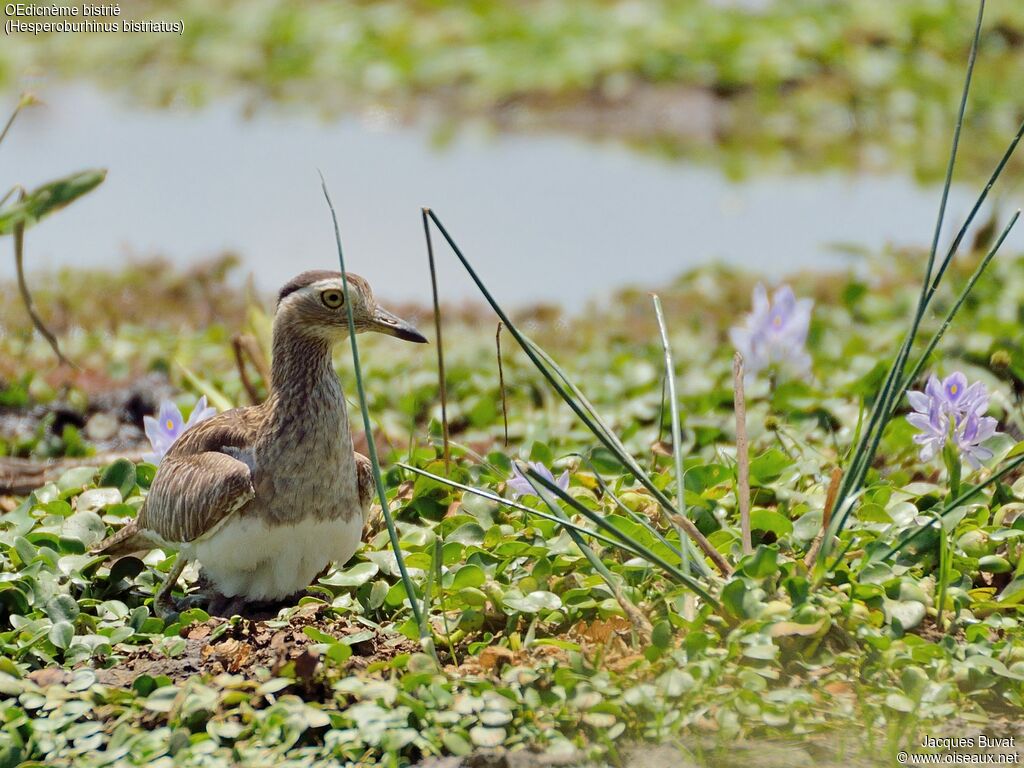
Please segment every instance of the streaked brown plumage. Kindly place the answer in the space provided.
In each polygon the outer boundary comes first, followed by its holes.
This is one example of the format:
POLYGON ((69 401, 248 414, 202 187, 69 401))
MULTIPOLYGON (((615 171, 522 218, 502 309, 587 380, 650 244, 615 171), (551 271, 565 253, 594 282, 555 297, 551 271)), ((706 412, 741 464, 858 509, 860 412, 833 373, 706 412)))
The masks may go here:
MULTIPOLYGON (((346 561, 356 549, 373 492, 370 461, 353 450, 344 396, 331 361, 332 344, 348 335, 340 273, 319 271, 300 274, 281 289, 274 324, 270 395, 260 405, 229 410, 199 423, 183 434, 164 456, 140 515, 97 548, 109 556, 156 547, 179 549, 178 563, 157 597, 164 609, 171 590, 186 562, 197 559, 216 591, 224 597, 255 600, 279 600, 304 588, 330 561, 346 561)), ((355 331, 377 331, 415 342, 426 341, 416 329, 379 307, 365 279, 348 275, 355 331)))

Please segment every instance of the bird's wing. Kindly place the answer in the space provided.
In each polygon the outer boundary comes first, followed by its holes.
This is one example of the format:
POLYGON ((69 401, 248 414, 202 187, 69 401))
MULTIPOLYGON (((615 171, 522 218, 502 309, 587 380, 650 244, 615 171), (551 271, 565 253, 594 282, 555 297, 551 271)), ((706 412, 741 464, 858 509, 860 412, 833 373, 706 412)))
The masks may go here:
POLYGON ((166 460, 210 451, 223 452, 227 448, 243 451, 251 449, 258 433, 262 412, 259 407, 242 407, 223 412, 196 424, 183 433, 172 445, 165 456, 166 460))
POLYGON ((177 439, 162 460, 138 520, 139 529, 151 532, 170 543, 190 542, 200 537, 255 497, 251 464, 244 460, 254 440, 258 422, 258 413, 255 408, 242 408, 219 414, 192 427, 177 439))
POLYGON ((181 543, 193 541, 212 529, 229 515, 238 510, 255 497, 251 471, 247 464, 225 453, 211 451, 203 453, 163 460, 139 517, 139 528, 154 533, 167 543, 181 543))
POLYGON ((369 458, 358 452, 354 452, 356 464, 357 482, 360 505, 365 519, 373 499, 376 493, 375 482, 372 469, 372 464, 369 458))

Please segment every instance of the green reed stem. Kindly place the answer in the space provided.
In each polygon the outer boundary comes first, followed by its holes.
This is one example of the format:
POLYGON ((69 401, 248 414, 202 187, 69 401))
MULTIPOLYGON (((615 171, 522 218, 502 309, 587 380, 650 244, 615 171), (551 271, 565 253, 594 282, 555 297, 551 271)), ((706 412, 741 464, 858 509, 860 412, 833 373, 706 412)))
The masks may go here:
POLYGON ((344 293, 346 310, 357 390, 367 444, 367 454, 371 462, 375 485, 391 543, 404 587, 418 628, 421 643, 429 642, 433 651, 432 636, 417 600, 414 585, 406 567, 395 523, 389 507, 376 449, 362 376, 355 326, 338 220, 324 177, 321 172, 322 189, 332 216, 344 293))
POLYGON ((861 487, 877 449, 896 402, 901 397, 906 365, 925 312, 966 230, 1013 151, 1020 137, 1019 132, 996 169, 947 253, 933 279, 933 271, 946 210, 970 86, 978 50, 985 0, 980 0, 978 14, 968 60, 967 70, 961 98, 932 242, 917 307, 908 332, 893 363, 889 369, 885 382, 873 407, 867 430, 863 433, 852 458, 837 499, 837 506, 845 512, 836 518, 832 533, 837 534, 842 530, 854 505, 845 505, 846 498, 861 487))
POLYGON ((541 485, 546 490, 554 494, 562 501, 612 535, 642 553, 641 556, 648 562, 657 565, 668 574, 678 579, 698 595, 713 605, 718 603, 703 586, 689 575, 683 573, 641 543, 609 523, 600 515, 589 509, 548 479, 536 472, 532 467, 528 467, 525 475, 541 485))
POLYGON ((929 357, 936 347, 977 282, 985 271, 1019 218, 1022 211, 1018 210, 1014 214, 988 252, 978 265, 955 302, 947 312, 942 324, 929 341, 924 351, 918 359, 910 373, 905 376, 894 404, 894 410, 911 384, 917 379, 926 364, 929 357))
POLYGON ((475 495, 517 510, 529 513, 575 531, 592 537, 605 544, 622 550, 636 556, 643 557, 643 553, 626 545, 599 532, 553 516, 549 514, 482 489, 476 488, 430 472, 405 463, 398 463, 397 466, 421 476, 426 477, 440 483, 475 495))
MULTIPOLYGON (((548 365, 544 364, 535 346, 519 330, 495 299, 432 209, 428 214, 484 297, 537 369, 541 372, 558 394, 596 437, 600 440, 657 500, 670 519, 675 515, 674 506, 668 498, 655 484, 596 413, 589 413, 577 398, 571 397, 565 386, 558 381, 548 365)), ((732 570, 728 563, 692 522, 684 518, 678 518, 680 523, 722 573, 729 574, 732 570)))
POLYGON ((447 392, 440 303, 436 272, 436 267, 430 232, 427 208, 421 209, 423 226, 427 250, 432 292, 434 321, 437 344, 438 374, 442 421, 443 451, 446 472, 450 471, 450 443, 449 426, 447 414, 447 392))
POLYGON ((623 503, 600 474, 589 458, 579 453, 570 454, 580 458, 588 467, 593 474, 603 494, 609 496, 618 509, 633 521, 655 536, 658 540, 682 560, 682 554, 679 547, 671 542, 656 528, 650 525, 650 522, 631 510, 623 503))
MULTIPOLYGON (((652 293, 652 299, 659 328, 664 357, 665 373, 670 408, 672 440, 677 492, 677 512, 683 518, 687 517, 687 508, 685 498, 684 471, 682 451, 682 439, 677 395, 674 363, 664 315, 659 296, 652 293)), ((677 531, 680 539, 683 570, 688 572, 690 568, 689 543, 684 530, 677 525, 677 531)))
MULTIPOLYGON (((627 597, 620 584, 621 579, 616 578, 601 559, 583 539, 581 535, 572 529, 567 527, 568 533, 594 569, 601 577, 637 632, 649 640, 652 629, 650 622, 631 599, 627 597)), ((524 475, 536 494, 560 520, 567 523, 568 517, 561 508, 549 496, 538 488, 534 479, 520 465, 519 469, 524 475)))

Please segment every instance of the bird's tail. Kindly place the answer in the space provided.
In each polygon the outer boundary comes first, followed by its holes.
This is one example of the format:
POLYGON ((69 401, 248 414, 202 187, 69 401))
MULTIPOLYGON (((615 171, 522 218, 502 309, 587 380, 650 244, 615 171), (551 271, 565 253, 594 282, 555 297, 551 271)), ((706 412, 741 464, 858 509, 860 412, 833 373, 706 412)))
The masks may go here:
POLYGON ((153 548, 154 544, 149 536, 139 528, 136 520, 132 519, 116 532, 99 543, 91 550, 93 554, 105 555, 109 557, 120 557, 136 552, 153 548))

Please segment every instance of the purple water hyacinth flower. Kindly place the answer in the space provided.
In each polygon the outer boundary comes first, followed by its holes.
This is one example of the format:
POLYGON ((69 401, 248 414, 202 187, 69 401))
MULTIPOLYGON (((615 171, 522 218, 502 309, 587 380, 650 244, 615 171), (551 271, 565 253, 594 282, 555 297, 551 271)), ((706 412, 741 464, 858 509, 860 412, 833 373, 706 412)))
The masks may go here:
POLYGON ((166 400, 161 403, 157 417, 144 416, 145 433, 154 451, 143 455, 143 460, 153 464, 159 464, 162 458, 181 434, 196 424, 216 414, 218 410, 207 406, 206 396, 202 396, 197 402, 186 422, 174 401, 166 400))
POLYGON ((979 468, 982 463, 992 458, 993 452, 981 445, 996 434, 997 419, 985 415, 990 397, 982 381, 970 385, 962 372, 954 372, 941 381, 934 375, 930 376, 924 391, 908 391, 907 397, 914 412, 907 416, 908 422, 920 431, 913 439, 921 447, 920 456, 921 461, 930 461, 951 441, 959 453, 973 469, 979 468))
POLYGON ((742 324, 730 329, 730 338, 737 351, 742 355, 747 376, 751 377, 774 364, 786 366, 798 373, 803 373, 810 369, 811 359, 805 348, 813 305, 813 299, 797 299, 789 284, 780 286, 769 301, 767 289, 760 282, 753 290, 753 308, 742 324))
MULTIPOLYGON (((537 494, 529 479, 520 471, 517 465, 513 463, 513 477, 507 481, 507 486, 511 493, 513 499, 517 499, 523 496, 537 494)), ((550 470, 543 464, 539 462, 527 462, 528 466, 540 475, 563 491, 567 491, 569 484, 569 473, 567 469, 556 481, 550 470)), ((538 482, 538 489, 544 490, 542 486, 538 482)))

